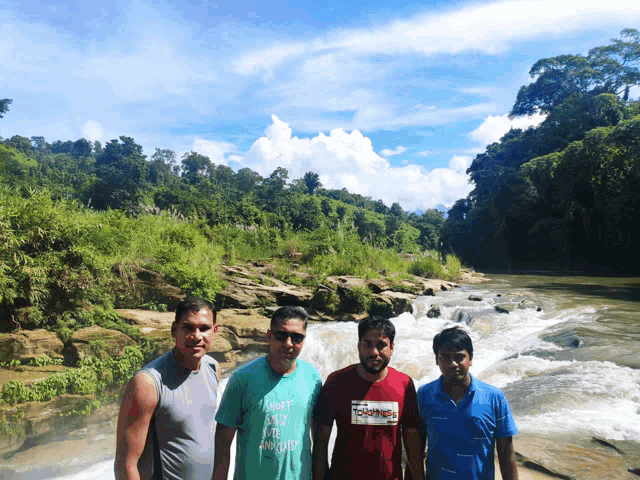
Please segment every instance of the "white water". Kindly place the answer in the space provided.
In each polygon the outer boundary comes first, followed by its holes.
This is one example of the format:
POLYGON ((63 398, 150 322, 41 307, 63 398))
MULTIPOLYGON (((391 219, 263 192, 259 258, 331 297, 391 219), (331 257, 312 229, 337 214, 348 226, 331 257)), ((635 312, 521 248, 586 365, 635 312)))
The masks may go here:
MULTIPOLYGON (((439 374, 431 347, 433 336, 444 328, 456 324, 453 320, 462 318, 474 342, 474 353, 471 373, 480 379, 503 389, 511 405, 520 432, 552 438, 590 439, 594 435, 613 440, 629 440, 640 443, 640 370, 618 365, 612 361, 578 360, 555 360, 545 353, 561 352, 565 348, 540 338, 571 326, 596 326, 596 308, 588 306, 558 310, 547 300, 543 312, 532 309, 515 310, 508 314, 497 313, 493 308, 496 301, 493 292, 476 288, 471 291, 485 298, 480 302, 472 302, 467 299, 471 290, 463 288, 434 297, 420 297, 414 305, 415 315, 405 314, 393 319, 396 330, 395 349, 390 365, 412 376, 417 387, 437 378, 439 374), (437 319, 426 318, 426 313, 431 305, 441 305, 442 316, 437 319)), ((324 379, 333 371, 357 361, 357 325, 353 323, 326 323, 310 325, 301 358, 316 366, 324 379)), ((66 480, 113 479, 112 460, 100 462, 83 471, 57 478, 66 480)), ((219 393, 219 399, 227 382, 222 381, 219 393)))

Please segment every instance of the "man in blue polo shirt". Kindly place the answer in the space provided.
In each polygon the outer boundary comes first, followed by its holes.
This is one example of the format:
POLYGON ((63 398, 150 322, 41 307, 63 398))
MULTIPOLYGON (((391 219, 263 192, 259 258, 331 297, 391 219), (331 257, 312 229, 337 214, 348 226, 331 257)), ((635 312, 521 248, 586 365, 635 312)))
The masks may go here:
POLYGON ((438 366, 442 374, 440 378, 419 388, 417 395, 424 436, 428 446, 426 476, 427 480, 494 480, 494 447, 497 446, 499 464, 503 480, 518 480, 518 475, 512 438, 517 432, 510 408, 503 393, 498 389, 472 377, 469 372, 473 357, 472 341, 466 332, 458 326, 444 330, 433 338, 433 348, 438 366))

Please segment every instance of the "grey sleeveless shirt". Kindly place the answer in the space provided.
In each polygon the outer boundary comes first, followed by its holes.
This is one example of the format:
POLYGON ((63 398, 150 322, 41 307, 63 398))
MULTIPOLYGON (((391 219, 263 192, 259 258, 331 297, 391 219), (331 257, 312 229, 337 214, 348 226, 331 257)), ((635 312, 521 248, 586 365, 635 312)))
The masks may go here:
POLYGON ((208 479, 212 477, 214 459, 214 433, 218 383, 213 359, 206 355, 201 359, 200 369, 196 372, 186 369, 177 363, 172 350, 148 364, 139 371, 149 374, 155 380, 158 403, 151 422, 144 452, 138 464, 142 478, 151 478, 155 480, 195 480, 208 479))

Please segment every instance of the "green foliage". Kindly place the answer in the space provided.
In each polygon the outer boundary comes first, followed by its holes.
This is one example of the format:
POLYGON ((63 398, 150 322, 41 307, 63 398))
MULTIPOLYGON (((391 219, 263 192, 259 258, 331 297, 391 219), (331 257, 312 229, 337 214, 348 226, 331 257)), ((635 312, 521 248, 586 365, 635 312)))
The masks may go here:
POLYGON ((461 269, 461 263, 459 259, 456 255, 452 254, 447 254, 445 258, 445 266, 451 278, 454 279, 460 278, 459 277, 461 269))
POLYGON ((27 387, 23 382, 13 380, 5 383, 0 393, 0 398, 9 405, 31 401, 45 401, 65 393, 88 395, 101 391, 108 387, 123 385, 142 366, 144 358, 141 349, 136 346, 127 346, 123 355, 101 359, 94 357, 87 357, 80 362, 79 366, 50 376, 43 380, 35 382, 27 387))
POLYGON ((58 358, 52 358, 47 355, 41 355, 41 356, 29 359, 28 366, 37 366, 58 365, 62 365, 64 359, 58 358))
POLYGON ((341 310, 352 313, 363 313, 368 311, 371 304, 371 298, 372 300, 371 291, 365 286, 357 286, 345 291, 341 299, 341 310))
POLYGON ((425 278, 446 278, 446 274, 441 263, 434 258, 428 256, 415 260, 410 263, 408 269, 407 268, 408 273, 425 278))

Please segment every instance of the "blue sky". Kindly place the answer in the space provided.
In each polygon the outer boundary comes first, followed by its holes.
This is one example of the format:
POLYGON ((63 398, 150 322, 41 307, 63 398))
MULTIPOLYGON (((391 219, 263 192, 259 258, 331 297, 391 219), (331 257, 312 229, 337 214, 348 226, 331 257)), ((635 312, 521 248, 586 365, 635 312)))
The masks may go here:
POLYGON ((454 2, 430 1, 421 3, 396 1, 339 2, 229 1, 218 3, 199 1, 42 2, 23 0, 0 3, 0 98, 13 98, 10 112, 0 122, 0 136, 44 136, 48 141, 84 138, 105 142, 124 134, 135 139, 150 157, 156 147, 173 149, 180 156, 191 149, 209 156, 213 162, 237 169, 247 166, 266 176, 280 165, 290 170, 290 180, 315 170, 327 188, 343 188, 390 203, 398 201, 407 211, 451 204, 471 191, 465 171, 475 155, 513 126, 524 127, 541 122, 541 117, 515 119, 512 123, 506 118, 520 86, 530 82, 527 71, 537 59, 570 53, 586 53, 591 47, 608 44, 624 27, 639 28, 640 4, 637 0, 562 0, 454 2))

